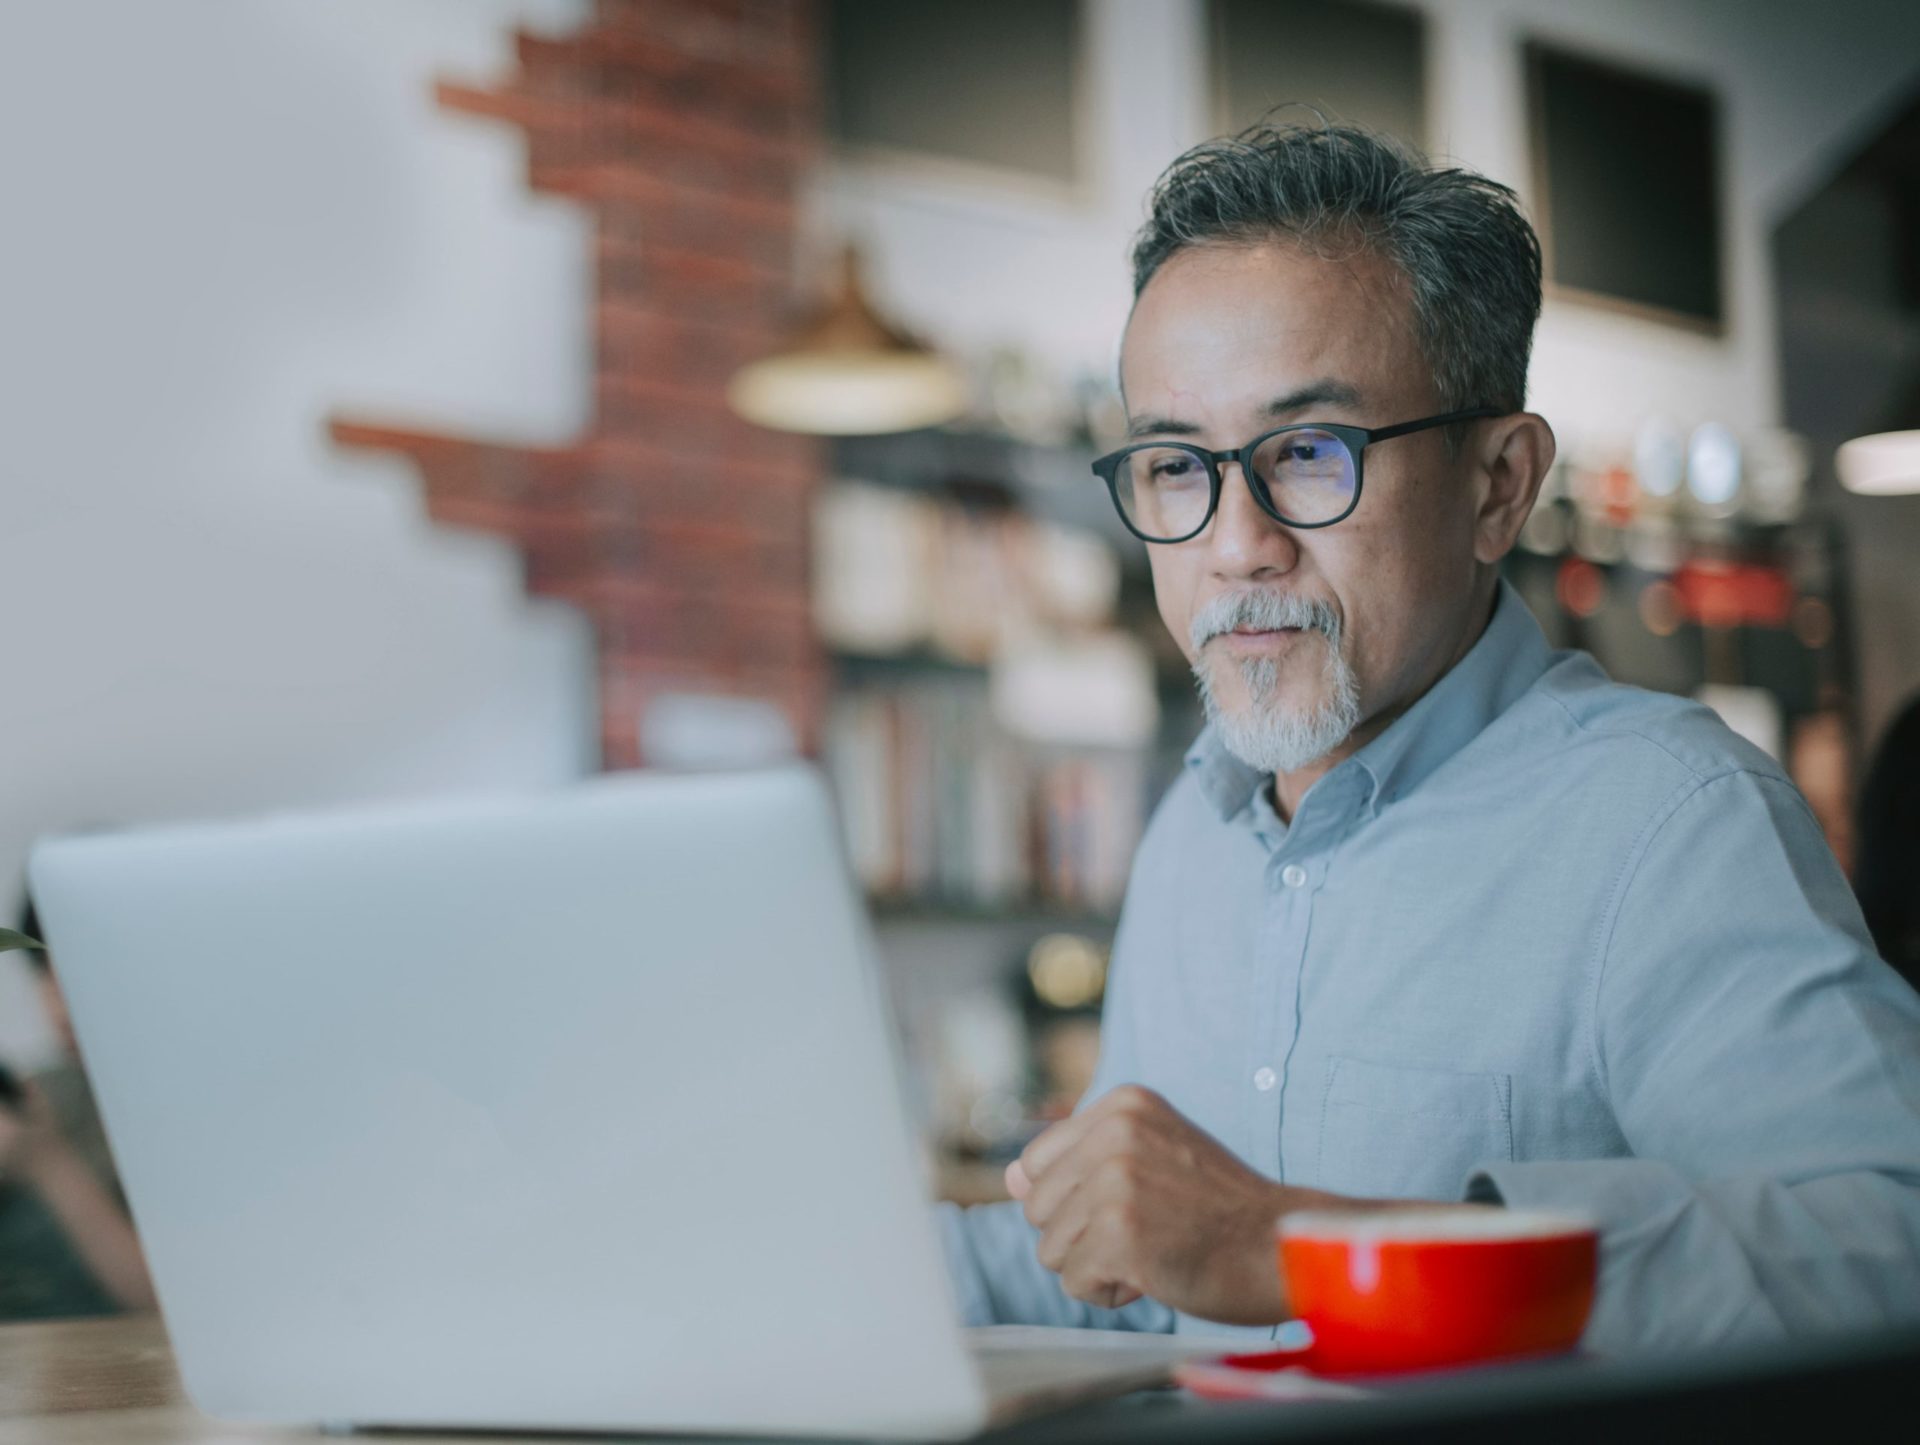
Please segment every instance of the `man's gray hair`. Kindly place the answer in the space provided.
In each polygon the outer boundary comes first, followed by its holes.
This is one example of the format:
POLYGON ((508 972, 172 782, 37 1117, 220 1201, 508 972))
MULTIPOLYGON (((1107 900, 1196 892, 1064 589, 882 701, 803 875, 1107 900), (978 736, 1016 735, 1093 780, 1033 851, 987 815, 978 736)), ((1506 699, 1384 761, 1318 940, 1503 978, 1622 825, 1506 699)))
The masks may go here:
POLYGON ((1151 195, 1149 218, 1136 237, 1132 255, 1136 298, 1166 259, 1187 247, 1283 239, 1323 255, 1367 245, 1398 266, 1408 280, 1417 332, 1442 406, 1451 410, 1487 405, 1509 412, 1522 410, 1533 328, 1542 304, 1540 246, 1511 189, 1467 170, 1439 167, 1399 141, 1358 128, 1334 123, 1278 125, 1264 121, 1233 137, 1210 141, 1185 152, 1160 176, 1151 195))

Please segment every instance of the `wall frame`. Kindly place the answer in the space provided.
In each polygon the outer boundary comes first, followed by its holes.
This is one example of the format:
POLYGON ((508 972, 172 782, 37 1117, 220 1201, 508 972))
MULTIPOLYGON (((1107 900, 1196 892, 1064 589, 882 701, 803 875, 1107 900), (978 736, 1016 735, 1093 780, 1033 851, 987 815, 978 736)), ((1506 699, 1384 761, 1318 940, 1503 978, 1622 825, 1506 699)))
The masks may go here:
POLYGON ((1096 129, 1086 51, 1091 20, 1083 0, 828 0, 823 7, 827 79, 826 116, 836 162, 850 169, 1075 206, 1087 204, 1094 196, 1093 141, 1096 129), (958 67, 995 76, 994 82, 943 89, 942 80, 958 67), (1038 164, 1023 165, 1013 132, 1044 138, 1038 164), (980 58, 998 43, 1007 46, 1005 57, 991 65, 980 58), (977 48, 971 63, 952 52, 960 42, 977 48), (978 101, 1004 91, 999 106, 978 101))
POLYGON ((1542 244, 1548 295, 1718 337, 1727 332, 1727 276, 1719 99, 1709 87, 1597 58, 1546 40, 1530 39, 1524 45, 1535 218, 1542 244))

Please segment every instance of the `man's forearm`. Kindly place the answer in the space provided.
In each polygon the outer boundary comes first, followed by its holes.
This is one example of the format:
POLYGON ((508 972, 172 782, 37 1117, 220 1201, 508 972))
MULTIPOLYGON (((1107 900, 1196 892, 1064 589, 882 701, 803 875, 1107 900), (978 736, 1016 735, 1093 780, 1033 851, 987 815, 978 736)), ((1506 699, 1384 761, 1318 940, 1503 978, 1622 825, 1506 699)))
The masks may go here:
POLYGON ((107 1292, 125 1309, 142 1310, 154 1308, 155 1296, 140 1246, 131 1225, 88 1166, 66 1144, 53 1140, 37 1150, 20 1164, 21 1178, 42 1199, 79 1257, 107 1292))
POLYGON ((1695 1181, 1658 1160, 1616 1159, 1509 1164, 1488 1169, 1474 1180, 1481 1198, 1491 1189, 1515 1207, 1572 1207, 1593 1216, 1602 1228, 1601 1289, 1586 1343, 1597 1352, 1622 1354, 1777 1338, 1816 1331, 1920 1322, 1920 1186, 1871 1170, 1842 1172, 1794 1182, 1757 1177, 1695 1181))

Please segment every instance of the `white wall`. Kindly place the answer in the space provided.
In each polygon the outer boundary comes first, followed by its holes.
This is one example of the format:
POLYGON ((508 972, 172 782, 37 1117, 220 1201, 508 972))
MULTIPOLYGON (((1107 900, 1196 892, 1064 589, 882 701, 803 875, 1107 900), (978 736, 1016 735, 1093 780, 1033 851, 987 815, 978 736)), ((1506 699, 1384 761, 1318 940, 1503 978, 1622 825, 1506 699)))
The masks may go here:
MULTIPOLYGON (((320 424, 328 409, 402 410, 434 423, 539 441, 574 434, 587 406, 587 221, 571 207, 528 197, 512 132, 434 111, 427 88, 433 74, 490 75, 505 65, 509 24, 566 29, 586 0, 40 0, 8 5, 0 77, 0 665, 0 907, 9 902, 28 839, 51 828, 435 789, 555 781, 583 770, 593 743, 588 638, 576 617, 523 601, 505 546, 427 529, 404 467, 331 451, 320 424)), ((1727 108, 1733 322, 1717 342, 1552 302, 1540 333, 1534 398, 1570 443, 1622 437, 1648 407, 1750 427, 1778 420, 1765 230, 1914 71, 1920 10, 1911 0, 1595 0, 1431 0, 1434 132, 1441 148, 1508 181, 1525 183, 1518 39, 1525 29, 1717 84, 1727 108)), ((1128 301, 1125 250, 1153 175, 1207 129, 1202 9, 1181 0, 1091 0, 1090 185, 1077 197, 1026 195, 933 170, 837 169, 812 197, 814 211, 869 238, 882 297, 944 341, 973 348, 1011 340, 1062 366, 1108 370, 1128 301)), ((0 1054, 31 1050, 17 973, 0 968, 0 1054)))
MULTIPOLYGON (((585 771, 595 746, 590 639, 571 611, 522 599, 517 561, 503 543, 428 530, 404 465, 334 452, 323 436, 329 410, 373 411, 524 440, 564 440, 582 426, 589 397, 588 222, 576 209, 527 195, 519 138, 510 130, 435 112, 429 90, 436 74, 488 78, 509 66, 508 26, 567 29, 586 12, 585 0, 43 0, 9 5, 0 59, 0 169, 8 219, 0 232, 0 911, 10 918, 27 841, 49 829, 444 789, 551 783, 585 771)), ((0 1053, 32 1055, 39 1046, 17 967, 0 972, 0 1053)))
POLYGON ((1907 0, 1836 0, 1816 6, 1797 0, 1623 0, 1578 4, 1560 0, 1432 0, 1437 47, 1437 147, 1527 192, 1528 161, 1518 38, 1529 34, 1713 86, 1721 100, 1729 326, 1721 338, 1706 338, 1574 304, 1549 302, 1537 334, 1532 400, 1570 443, 1619 444, 1646 412, 1664 410, 1688 423, 1715 418, 1743 431, 1780 424, 1778 345, 1768 238, 1775 224, 1920 75, 1920 7, 1907 0))
MULTIPOLYGON (((1572 448, 1626 444, 1643 414, 1662 409, 1686 423, 1715 418, 1742 430, 1779 424, 1777 348, 1765 239, 1773 223, 1920 70, 1920 6, 1909 0, 1684 0, 1428 0, 1432 149, 1529 192, 1520 39, 1531 34, 1715 86, 1723 105, 1730 325, 1718 340, 1560 301, 1549 301, 1537 336, 1532 398, 1572 448)), ((1014 197, 941 171, 844 165, 824 179, 813 201, 816 221, 847 226, 868 240, 878 293, 904 317, 959 348, 982 349, 1009 340, 1065 369, 1109 370, 1128 303, 1125 249, 1153 176, 1183 148, 1208 134, 1204 10, 1199 0, 1090 0, 1092 179, 1082 198, 1014 197)))

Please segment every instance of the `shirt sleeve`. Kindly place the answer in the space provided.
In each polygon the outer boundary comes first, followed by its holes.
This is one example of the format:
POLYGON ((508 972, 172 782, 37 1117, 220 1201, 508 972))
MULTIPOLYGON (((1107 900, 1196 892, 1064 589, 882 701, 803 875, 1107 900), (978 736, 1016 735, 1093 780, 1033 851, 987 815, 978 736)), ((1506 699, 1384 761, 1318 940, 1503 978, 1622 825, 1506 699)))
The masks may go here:
POLYGON ((1168 1333, 1174 1329, 1174 1311, 1146 1297, 1117 1310, 1101 1309, 1072 1298, 1061 1286, 1058 1277, 1039 1263, 1036 1251, 1037 1234, 1015 1201, 961 1208, 948 1204, 937 1205, 939 1223, 963 1323, 968 1325, 1019 1324, 1168 1333))
MULTIPOLYGON (((1017 1324, 1172 1333, 1177 1318, 1170 1308, 1146 1297, 1118 1310, 1104 1310, 1074 1299, 1037 1257, 1038 1232, 1027 1221, 1019 1202, 1005 1202, 962 1209, 948 1203, 938 1206, 940 1231, 964 1324, 1017 1324)), ((1101 1053, 1094 1080, 1078 1106, 1084 1108, 1120 1081, 1136 1076, 1129 959, 1136 951, 1138 882, 1153 856, 1155 831, 1151 829, 1138 852, 1114 947, 1101 1028, 1101 1053)))
POLYGON ((1482 1169, 1469 1182, 1468 1197, 1593 1215, 1603 1228, 1601 1287, 1586 1343, 1601 1353, 1623 1353, 1920 1320, 1920 997, 1874 954, 1852 894, 1804 801, 1786 780, 1745 770, 1690 784, 1652 820, 1621 876, 1593 976, 1591 1049, 1633 1158, 1508 1163, 1482 1169))

